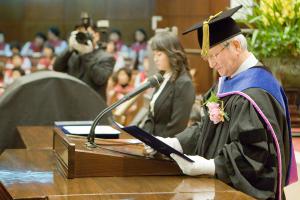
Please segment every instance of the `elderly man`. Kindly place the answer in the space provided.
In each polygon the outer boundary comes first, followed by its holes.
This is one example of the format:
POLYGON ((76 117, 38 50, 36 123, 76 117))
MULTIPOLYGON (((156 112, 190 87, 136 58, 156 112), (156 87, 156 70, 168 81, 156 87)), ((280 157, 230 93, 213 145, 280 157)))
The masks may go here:
MULTIPOLYGON (((202 50, 202 58, 208 61, 210 67, 218 71, 221 77, 218 84, 210 89, 205 96, 204 115, 201 121, 184 130, 173 138, 159 138, 164 142, 187 155, 195 162, 190 162, 175 154, 170 154, 185 174, 192 176, 206 174, 211 175, 240 190, 258 199, 279 199, 284 198, 283 190, 284 186, 297 180, 297 174, 291 139, 289 115, 286 98, 282 89, 272 75, 247 49, 247 43, 238 26, 231 17, 241 6, 221 12, 201 23, 195 25, 185 33, 197 30, 199 44, 202 50)), ((145 148, 150 152, 151 148, 145 148)))

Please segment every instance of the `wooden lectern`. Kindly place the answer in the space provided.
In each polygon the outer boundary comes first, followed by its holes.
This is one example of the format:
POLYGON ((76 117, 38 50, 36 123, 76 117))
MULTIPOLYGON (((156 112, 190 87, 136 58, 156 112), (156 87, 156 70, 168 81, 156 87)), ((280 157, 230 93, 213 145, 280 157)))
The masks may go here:
POLYGON ((5 187, 0 180, 0 200, 13 200, 13 199, 5 187))
POLYGON ((87 177, 112 176, 130 176, 153 175, 179 175, 181 171, 175 162, 161 158, 148 158, 143 155, 143 144, 132 144, 123 139, 97 139, 95 140, 99 147, 91 149, 86 146, 86 138, 78 137, 73 137, 66 135, 58 128, 54 128, 53 141, 53 148, 59 170, 68 178, 87 177))

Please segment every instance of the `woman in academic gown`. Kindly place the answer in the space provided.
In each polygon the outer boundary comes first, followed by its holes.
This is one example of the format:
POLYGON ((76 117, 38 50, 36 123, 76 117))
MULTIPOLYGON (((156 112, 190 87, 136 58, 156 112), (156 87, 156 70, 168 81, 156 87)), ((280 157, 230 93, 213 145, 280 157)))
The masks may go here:
POLYGON ((164 75, 164 80, 160 87, 155 92, 150 103, 148 117, 143 127, 143 129, 152 134, 158 136, 167 137, 171 137, 185 129, 188 123, 190 112, 195 99, 195 92, 189 71, 187 60, 184 50, 177 37, 175 34, 168 32, 163 32, 155 35, 151 42, 151 47, 153 51, 154 59, 157 68, 164 75))

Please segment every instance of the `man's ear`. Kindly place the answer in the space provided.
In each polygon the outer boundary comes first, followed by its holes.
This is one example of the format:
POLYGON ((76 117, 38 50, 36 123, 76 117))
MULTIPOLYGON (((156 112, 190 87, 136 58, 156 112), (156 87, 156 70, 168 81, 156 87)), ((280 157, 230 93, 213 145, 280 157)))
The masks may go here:
POLYGON ((241 52, 242 51, 242 47, 240 41, 236 40, 232 40, 232 42, 231 40, 232 44, 236 51, 241 52))

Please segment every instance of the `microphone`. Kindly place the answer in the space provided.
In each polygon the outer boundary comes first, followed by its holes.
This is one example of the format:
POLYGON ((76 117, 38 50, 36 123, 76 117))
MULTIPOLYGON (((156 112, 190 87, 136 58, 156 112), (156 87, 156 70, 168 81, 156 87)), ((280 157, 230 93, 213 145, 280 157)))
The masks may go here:
POLYGON ((158 85, 158 88, 163 81, 164 80, 161 74, 157 74, 149 78, 146 83, 143 84, 138 87, 133 91, 127 94, 122 98, 108 107, 101 111, 94 120, 94 121, 91 127, 88 137, 87 136, 88 142, 85 144, 89 147, 94 148, 97 146, 94 141, 95 137, 95 129, 98 123, 103 116, 110 111, 114 109, 118 106, 126 101, 127 101, 135 96, 149 88, 157 87, 158 85))

